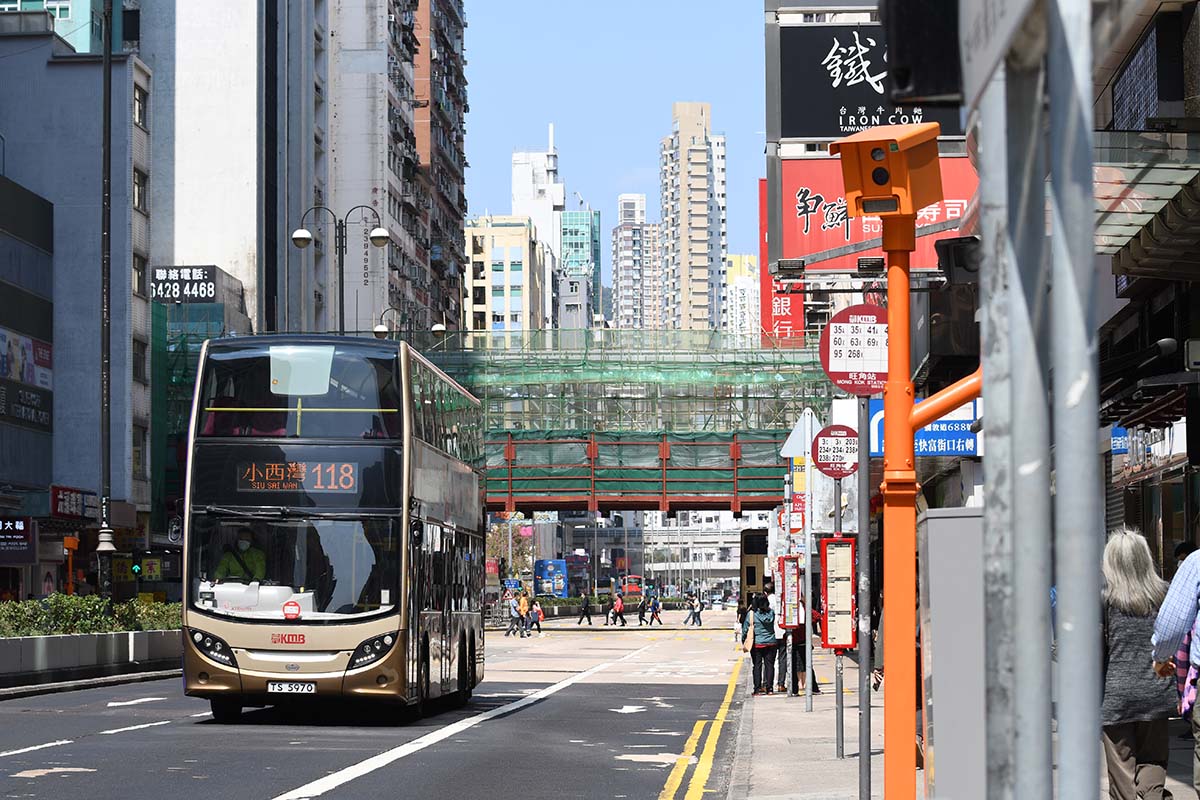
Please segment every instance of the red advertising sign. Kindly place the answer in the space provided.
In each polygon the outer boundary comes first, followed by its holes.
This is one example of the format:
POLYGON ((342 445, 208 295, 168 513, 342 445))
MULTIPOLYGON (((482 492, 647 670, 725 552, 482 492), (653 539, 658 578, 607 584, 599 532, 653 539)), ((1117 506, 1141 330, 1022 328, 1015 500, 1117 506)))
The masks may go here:
MULTIPOLYGON (((881 247, 815 263, 806 258, 817 253, 854 243, 882 237, 882 220, 878 217, 848 217, 840 160, 836 158, 786 159, 782 165, 783 232, 781 245, 784 258, 805 258, 807 270, 854 271, 859 257, 884 255, 881 247)), ((912 268, 932 268, 938 265, 934 241, 957 235, 952 231, 920 237, 920 227, 962 218, 978 184, 978 177, 966 157, 942 157, 940 164, 945 199, 920 211, 917 218, 918 238, 910 261, 912 268)))
POLYGON ((836 479, 842 479, 854 474, 858 468, 858 434, 854 429, 844 425, 829 425, 822 429, 813 440, 812 454, 816 468, 829 477, 836 479))
MULTIPOLYGON (((826 250, 882 237, 882 223, 878 217, 848 218, 840 162, 838 158, 785 159, 782 169, 783 226, 780 255, 785 258, 805 258, 826 250)), ((782 283, 774 279, 768 269, 760 269, 760 306, 761 324, 765 334, 803 345, 805 321, 803 285, 782 283)), ((947 157, 940 160, 945 200, 921 211, 917 221, 918 228, 962 217, 978 183, 978 178, 966 157, 947 157)), ((955 236, 953 230, 916 239, 917 247, 911 258, 911 267, 931 268, 937 265, 934 241, 955 236)), ((807 261, 806 270, 855 270, 858 257, 883 257, 881 247, 819 262, 807 261)), ((766 242, 768 219, 766 180, 759 180, 760 265, 769 263, 766 242)), ((864 287, 865 300, 881 305, 887 302, 883 279, 864 287)))
POLYGON ((284 618, 287 620, 294 620, 299 618, 301 614, 301 605, 296 601, 290 600, 285 602, 282 609, 284 618))
POLYGON ((833 316, 822 332, 819 345, 819 354, 822 366, 831 382, 851 395, 868 396, 882 392, 887 379, 888 356, 887 311, 883 307, 863 304, 843 309, 833 316))
POLYGON ((485 570, 487 575, 499 575, 499 568, 498 559, 492 558, 488 558, 485 562, 485 570))
MULTIPOLYGON (((764 267, 760 272, 760 320, 764 333, 776 340, 776 344, 790 344, 793 339, 796 347, 804 344, 804 318, 803 295, 798 286, 785 286, 774 279, 764 267)), ((768 218, 767 183, 765 179, 759 179, 759 211, 760 265, 768 265, 768 218)))

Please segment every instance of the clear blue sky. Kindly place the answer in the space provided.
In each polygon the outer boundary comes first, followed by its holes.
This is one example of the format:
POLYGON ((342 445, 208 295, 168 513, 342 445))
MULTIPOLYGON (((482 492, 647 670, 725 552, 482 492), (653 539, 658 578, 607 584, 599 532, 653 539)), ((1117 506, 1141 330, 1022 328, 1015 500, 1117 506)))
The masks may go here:
POLYGON ((648 219, 659 219, 658 144, 671 130, 671 104, 675 101, 706 101, 712 104, 715 132, 727 135, 728 250, 757 254, 757 180, 764 174, 764 29, 762 4, 753 0, 467 0, 466 46, 469 111, 467 118, 467 193, 471 214, 511 212, 511 153, 519 149, 545 149, 548 123, 553 122, 568 209, 578 208, 577 191, 601 213, 605 285, 611 283, 610 239, 618 193, 646 193, 648 219))

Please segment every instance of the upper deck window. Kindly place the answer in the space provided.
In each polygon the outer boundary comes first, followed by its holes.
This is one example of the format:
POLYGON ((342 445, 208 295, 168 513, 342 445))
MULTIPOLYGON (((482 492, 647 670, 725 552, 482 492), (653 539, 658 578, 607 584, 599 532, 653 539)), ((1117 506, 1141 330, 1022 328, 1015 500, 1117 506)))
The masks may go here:
POLYGON ((395 439, 401 437, 401 393, 399 383, 398 355, 359 345, 338 343, 268 344, 255 343, 235 348, 223 347, 210 351, 201 381, 197 434, 201 437, 269 437, 355 439, 395 439))

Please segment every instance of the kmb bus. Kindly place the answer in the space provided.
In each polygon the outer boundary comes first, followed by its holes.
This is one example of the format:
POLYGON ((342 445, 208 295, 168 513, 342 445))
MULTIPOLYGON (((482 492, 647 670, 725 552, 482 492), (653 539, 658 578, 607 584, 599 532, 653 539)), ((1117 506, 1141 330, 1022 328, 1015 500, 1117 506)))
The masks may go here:
POLYGON ((480 402, 405 343, 315 335, 282 335, 211 340, 202 347, 190 431, 184 526, 184 677, 186 694, 209 698, 216 721, 234 721, 243 708, 323 696, 395 702, 423 712, 429 700, 446 696, 464 704, 483 675, 484 637, 481 608, 485 572, 482 423, 480 402))

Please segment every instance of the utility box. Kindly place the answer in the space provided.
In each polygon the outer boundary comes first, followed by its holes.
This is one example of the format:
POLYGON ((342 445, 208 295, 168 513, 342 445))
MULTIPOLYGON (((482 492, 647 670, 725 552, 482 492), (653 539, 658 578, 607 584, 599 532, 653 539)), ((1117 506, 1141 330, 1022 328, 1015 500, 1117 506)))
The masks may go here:
POLYGON ((944 800, 964 800, 986 797, 985 695, 981 665, 985 664, 983 519, 981 507, 929 509, 918 519, 919 587, 919 616, 924 697, 925 765, 926 797, 944 800))

